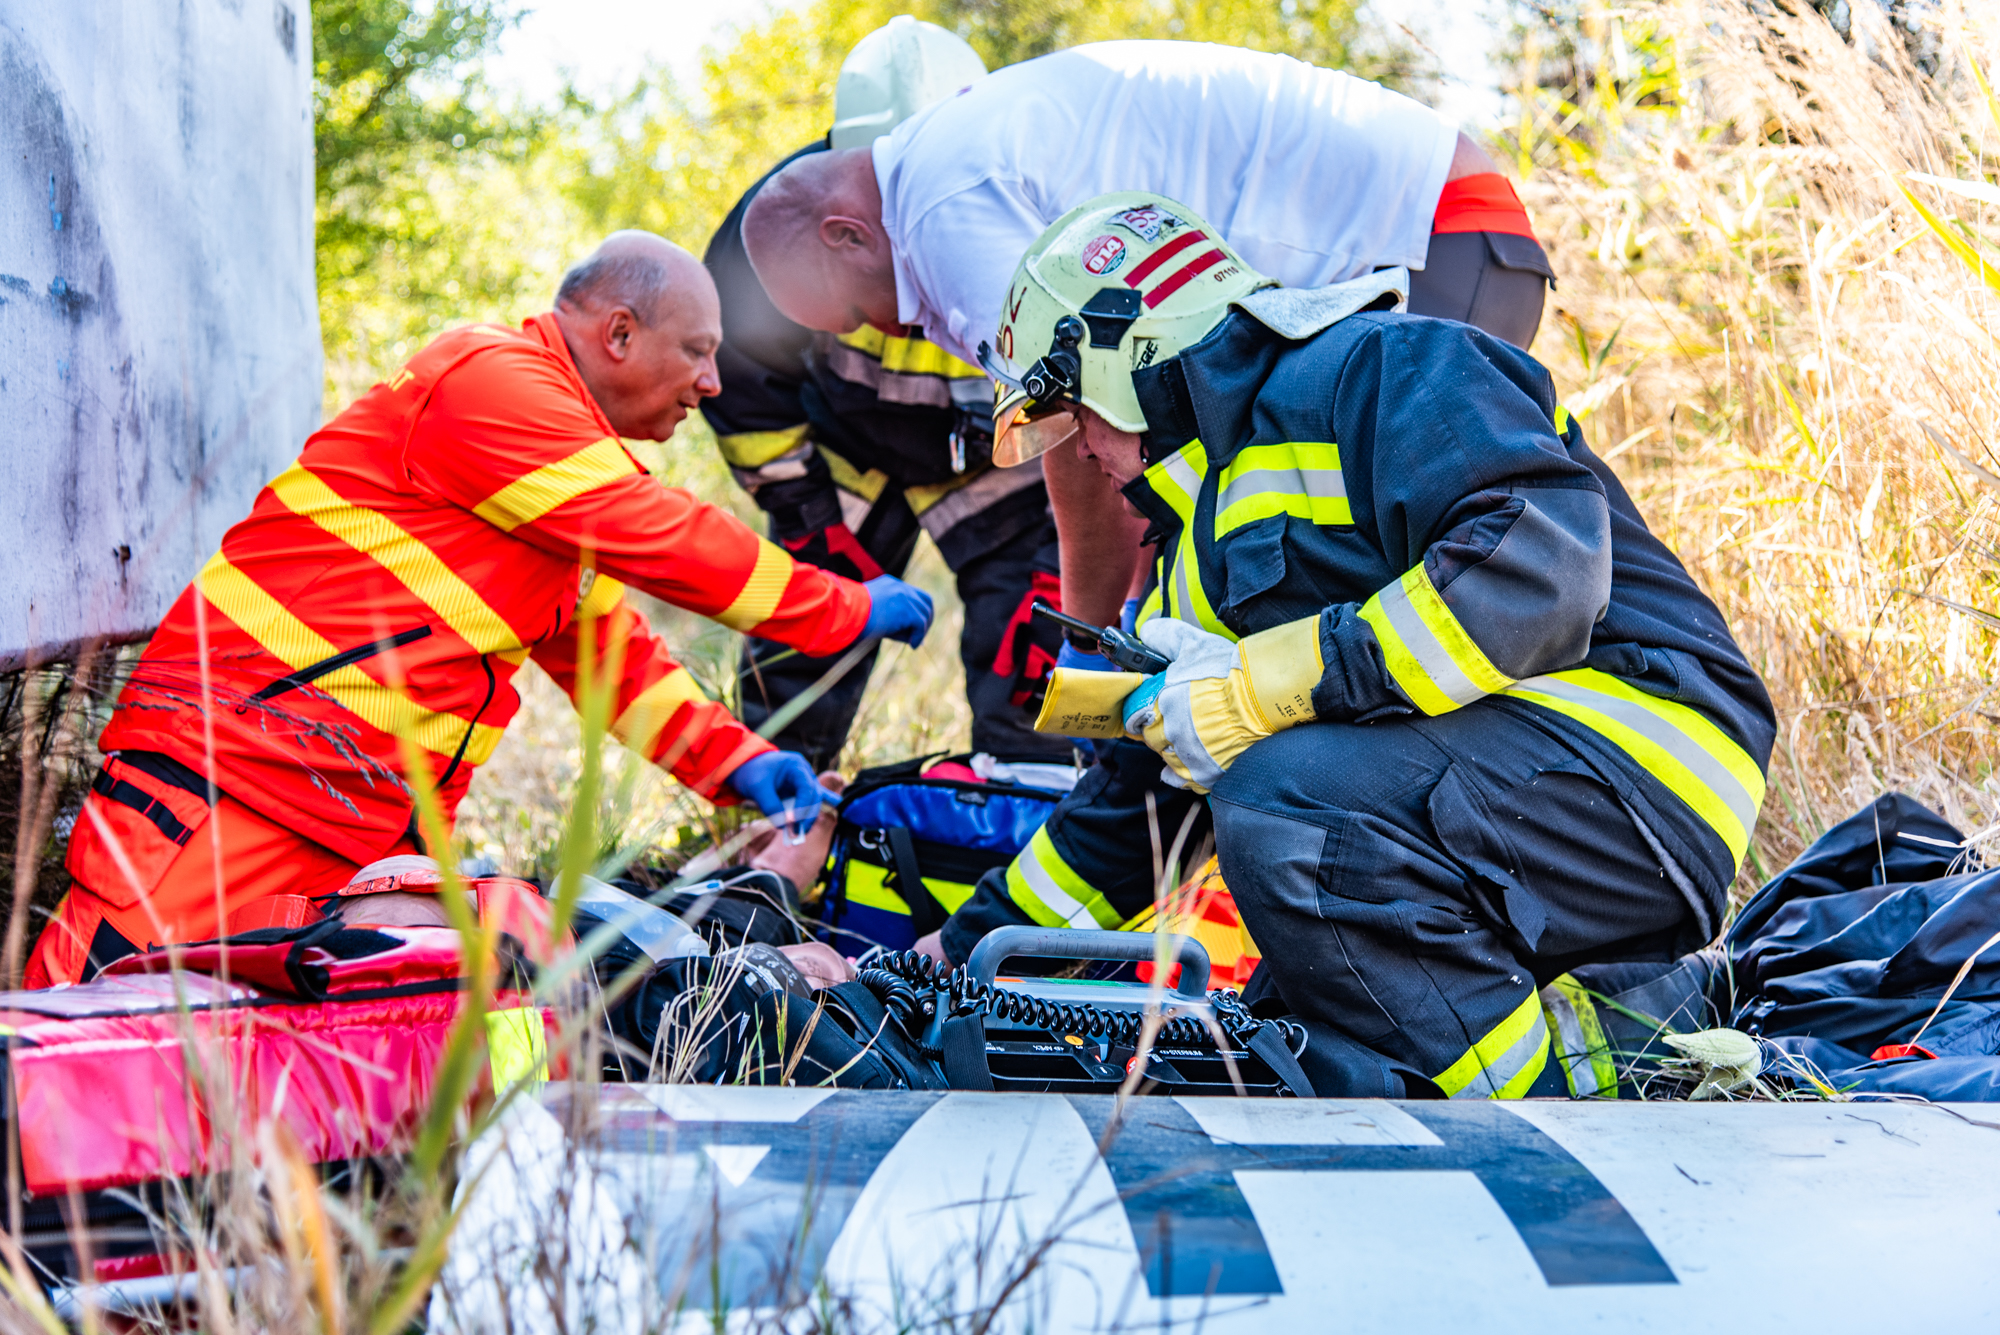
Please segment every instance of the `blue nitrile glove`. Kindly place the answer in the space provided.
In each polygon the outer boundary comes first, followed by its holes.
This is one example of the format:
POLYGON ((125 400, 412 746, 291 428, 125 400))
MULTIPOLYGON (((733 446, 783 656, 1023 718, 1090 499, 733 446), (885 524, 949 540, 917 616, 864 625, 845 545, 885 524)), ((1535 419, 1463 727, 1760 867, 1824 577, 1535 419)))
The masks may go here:
POLYGON ((1129 634, 1135 632, 1137 619, 1141 604, 1141 600, 1137 598, 1129 598, 1122 604, 1120 618, 1120 629, 1129 634))
POLYGON ((868 581, 864 586, 871 598, 871 611, 860 638, 884 637, 904 641, 914 648, 921 645, 934 614, 932 601, 929 595, 892 576, 884 575, 868 581))
POLYGON ((1080 649, 1064 638, 1059 650, 1056 662, 1056 668, 1089 671, 1111 672, 1120 670, 1099 652, 1080 649))
POLYGON ((789 837, 800 838, 816 824, 822 804, 838 806, 839 797, 821 786, 814 771, 802 756, 785 750, 760 753, 741 764, 727 780, 739 795, 784 829, 789 837))

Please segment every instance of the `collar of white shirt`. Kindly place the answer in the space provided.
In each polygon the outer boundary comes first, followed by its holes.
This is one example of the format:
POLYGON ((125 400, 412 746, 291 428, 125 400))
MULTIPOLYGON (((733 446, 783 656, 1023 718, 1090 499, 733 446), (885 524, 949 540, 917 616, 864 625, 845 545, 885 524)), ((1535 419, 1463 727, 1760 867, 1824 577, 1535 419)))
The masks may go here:
POLYGON ((905 253, 898 241, 898 226, 894 209, 894 200, 889 188, 894 162, 890 135, 882 135, 875 140, 871 148, 871 160, 877 177, 878 191, 882 201, 881 221, 885 236, 889 239, 896 290, 899 322, 908 325, 922 325, 925 321, 925 312, 914 280, 909 272, 905 253))

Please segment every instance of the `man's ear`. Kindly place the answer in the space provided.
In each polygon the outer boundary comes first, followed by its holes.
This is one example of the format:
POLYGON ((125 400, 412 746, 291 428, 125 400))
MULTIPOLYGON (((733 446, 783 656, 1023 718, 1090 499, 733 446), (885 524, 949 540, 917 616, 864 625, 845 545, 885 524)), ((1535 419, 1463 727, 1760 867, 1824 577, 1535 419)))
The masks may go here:
POLYGON ((823 219, 819 226, 819 237, 828 248, 837 252, 850 251, 862 251, 873 252, 878 233, 866 221, 849 216, 833 215, 823 219))
POLYGON ((606 355, 614 361, 623 362, 630 354, 631 344, 638 330, 638 323, 632 311, 625 306, 617 306, 605 317, 600 325, 600 340, 606 355))

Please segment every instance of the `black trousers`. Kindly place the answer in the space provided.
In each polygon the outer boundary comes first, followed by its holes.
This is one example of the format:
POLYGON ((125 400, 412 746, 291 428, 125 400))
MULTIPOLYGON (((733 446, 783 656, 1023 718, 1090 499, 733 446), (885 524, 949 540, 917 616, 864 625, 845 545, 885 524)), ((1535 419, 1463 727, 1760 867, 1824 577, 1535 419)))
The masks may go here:
POLYGON ((1469 323, 1526 351, 1537 332, 1548 290, 1555 278, 1543 248, 1531 238, 1501 233, 1471 232, 1432 235, 1424 269, 1411 272, 1410 313, 1469 323))
POLYGON ((1306 725, 1256 743, 1238 759, 1209 797, 1221 869, 1265 961, 1248 999, 1281 1006, 1334 1036, 1333 1045, 1369 1051, 1422 1074, 1453 1097, 1566 1092, 1539 1003, 1538 990, 1578 964, 1601 961, 1675 958, 1716 931, 1733 868, 1727 851, 1678 800, 1642 770, 1542 719, 1533 705, 1488 700, 1439 717, 1306 725))
MULTIPOLYGON (((965 613, 960 648, 972 721, 972 748, 1006 758, 1068 760, 1072 754, 1070 741, 1033 732, 1031 713, 1011 703, 1017 676, 994 671, 1009 624, 1039 571, 1054 575, 1059 569, 1053 518, 1045 515, 1040 523, 985 552, 960 560, 953 572, 965 613)), ((740 718, 753 729, 761 728, 778 708, 810 687, 838 662, 839 655, 819 659, 801 655, 773 641, 747 639, 741 665, 740 718)), ((837 763, 857 715, 876 657, 871 654, 771 739, 781 748, 800 752, 818 770, 837 763)), ((883 571, 900 577, 907 568, 921 530, 913 513, 897 492, 878 502, 855 537, 883 571)))

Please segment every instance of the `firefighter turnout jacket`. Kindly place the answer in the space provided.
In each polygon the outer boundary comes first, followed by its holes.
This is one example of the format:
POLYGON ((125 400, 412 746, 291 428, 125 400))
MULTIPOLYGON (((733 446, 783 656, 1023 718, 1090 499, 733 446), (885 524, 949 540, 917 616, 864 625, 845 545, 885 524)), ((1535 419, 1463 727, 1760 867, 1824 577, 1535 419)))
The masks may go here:
MULTIPOLYGON (((1422 846, 1455 823, 1489 820, 1477 790, 1441 816, 1445 797, 1432 796, 1434 832, 1314 808, 1315 773, 1373 795, 1371 777, 1346 771, 1393 754, 1420 770, 1411 756, 1477 753, 1487 736, 1519 757, 1536 750, 1528 772, 1585 771, 1617 795, 1611 805, 1575 817, 1555 804, 1528 817, 1636 827, 1637 861, 1649 864, 1648 884, 1669 887, 1662 949, 1695 948, 1720 928, 1728 887, 1747 850, 1775 730, 1771 702, 1717 609, 1648 529, 1618 480, 1555 401, 1547 372, 1524 353, 1465 325, 1395 313, 1364 313, 1300 328, 1294 293, 1257 294, 1284 333, 1241 308, 1182 354, 1134 374, 1150 467, 1124 493, 1153 522, 1156 585, 1141 608, 1141 625, 1164 615, 1196 625, 1229 641, 1308 620, 1323 667, 1310 699, 1317 720, 1252 745, 1216 786, 1214 805, 1219 853, 1268 965, 1293 943, 1264 938, 1252 902, 1290 894, 1276 880, 1319 877, 1324 896, 1379 896, 1384 904, 1403 893, 1399 845, 1422 846), (1342 849, 1288 864, 1276 826, 1260 852, 1264 871, 1233 870, 1223 804, 1346 829, 1342 849), (1268 748, 1298 782, 1254 763, 1268 748), (1404 722, 1406 744, 1381 750, 1404 722)), ((1151 902, 1157 853, 1198 799, 1159 782, 1159 758, 1131 741, 1113 747, 1005 873, 991 873, 945 927, 944 950, 961 961, 981 934, 1002 923, 1116 927, 1151 902)), ((1491 1029, 1461 1012, 1474 1055, 1434 1046, 1429 1070, 1450 1092, 1485 1089, 1477 1055, 1527 1035, 1531 1007, 1510 992, 1491 1029)), ((1317 978, 1408 968, 1393 961, 1319 960, 1317 978)), ((1381 784, 1422 782, 1424 795, 1457 793, 1444 769, 1381 784)), ((1514 945, 1516 989, 1538 969, 1533 944, 1514 945)), ((1440 879, 1462 898, 1466 864, 1455 852, 1423 856, 1462 868, 1440 879)), ((1528 877, 1514 855, 1495 855, 1495 878, 1528 877)))
POLYGON ((723 511, 652 479, 627 451, 576 370, 551 313, 512 329, 482 324, 445 333, 308 439, 298 461, 270 483, 169 612, 139 661, 98 744, 106 752, 157 753, 204 771, 203 692, 210 698, 216 782, 226 795, 360 865, 396 847, 413 825, 400 738, 413 742, 427 763, 449 820, 478 766, 490 756, 520 703, 511 678, 531 657, 574 697, 583 659, 617 665, 611 732, 711 800, 734 801, 725 783, 740 763, 771 748, 701 690, 621 595, 626 584, 731 627, 823 655, 851 644, 867 621, 870 599, 860 586, 794 560, 723 511), (592 624, 595 642, 584 648, 578 630, 592 624))
MULTIPOLYGON (((807 330, 779 313, 749 263, 741 237, 741 221, 762 180, 745 193, 719 227, 704 257, 720 294, 725 340, 716 355, 723 389, 702 408, 734 477, 768 516, 771 537, 800 560, 858 579, 903 572, 921 532, 929 535, 954 578, 966 610, 961 641, 975 749, 1018 758, 1066 756, 1067 742, 1033 733, 1022 707, 1042 686, 1060 645, 1055 628, 1030 616, 1035 599, 1060 603, 1056 536, 1040 465, 1000 470, 992 466, 992 384, 985 374, 910 331, 891 335, 867 325, 845 336, 807 330)), ((786 727, 777 740, 819 764, 835 764, 860 703, 871 665, 864 661, 786 727)), ((830 665, 753 640, 746 647, 742 716, 755 724, 821 679, 830 665)), ((796 152, 772 170, 827 147, 822 140, 796 152)))

